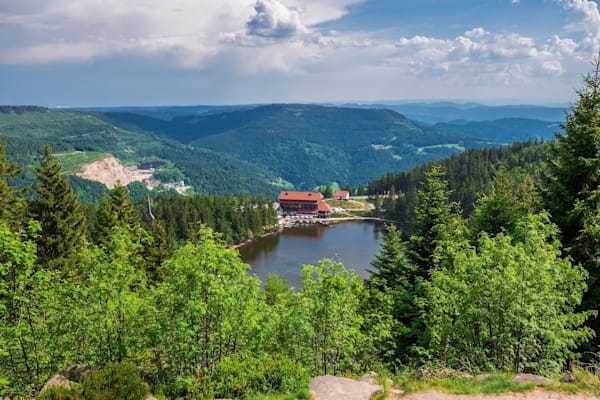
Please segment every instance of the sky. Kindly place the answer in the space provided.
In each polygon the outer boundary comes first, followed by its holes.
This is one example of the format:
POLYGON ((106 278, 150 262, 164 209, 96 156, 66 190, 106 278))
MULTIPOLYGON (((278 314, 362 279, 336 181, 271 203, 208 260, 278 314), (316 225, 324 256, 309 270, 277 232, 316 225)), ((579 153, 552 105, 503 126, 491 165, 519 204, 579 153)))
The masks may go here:
POLYGON ((387 102, 447 100, 480 102, 488 104, 570 104, 600 47, 600 14, 597 2, 588 0, 161 0, 0 0, 0 104, 29 104, 55 107, 79 106, 231 104, 311 102, 387 102))

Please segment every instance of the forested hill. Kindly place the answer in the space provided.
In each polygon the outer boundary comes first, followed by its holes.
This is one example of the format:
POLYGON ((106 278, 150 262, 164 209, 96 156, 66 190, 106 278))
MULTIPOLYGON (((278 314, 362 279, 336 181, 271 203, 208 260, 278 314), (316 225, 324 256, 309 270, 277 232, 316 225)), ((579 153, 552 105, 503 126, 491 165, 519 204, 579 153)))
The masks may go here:
POLYGON ((128 113, 106 113, 98 115, 111 123, 129 129, 135 129, 167 136, 180 142, 228 154, 244 161, 266 168, 299 188, 311 188, 323 183, 338 182, 357 185, 389 171, 405 170, 419 163, 448 156, 464 149, 483 146, 482 142, 460 132, 421 125, 391 110, 346 108, 305 105, 280 104, 253 107, 225 112, 211 112, 176 117, 169 121, 128 113))
POLYGON ((92 160, 108 154, 116 157, 126 165, 132 165, 158 162, 161 166, 158 172, 165 182, 184 182, 199 193, 274 193, 284 186, 305 190, 336 182, 342 185, 358 186, 390 172, 404 171, 429 161, 445 158, 469 149, 497 146, 515 141, 551 137, 558 123, 518 118, 479 122, 455 122, 430 126, 415 122, 392 110, 293 104, 258 105, 219 108, 204 106, 186 107, 127 108, 70 111, 31 107, 0 107, 0 137, 7 145, 7 152, 10 158, 23 165, 35 163, 44 143, 51 143, 70 173, 75 173, 82 159, 92 160))
POLYGON ((515 142, 525 142, 529 140, 553 139, 556 133, 560 131, 561 123, 527 118, 505 118, 496 120, 482 121, 458 121, 446 123, 439 123, 434 126, 440 129, 450 130, 482 140, 486 140, 491 142, 508 144, 515 142))
POLYGON ((111 154, 127 165, 133 165, 141 163, 160 162, 161 168, 158 172, 169 180, 184 180, 186 184, 193 186, 196 192, 221 194, 245 192, 250 193, 265 193, 276 188, 272 183, 277 179, 271 172, 254 164, 250 164, 225 154, 187 145, 150 133, 143 133, 131 131, 117 127, 88 114, 63 110, 54 110, 38 107, 21 107, 5 106, 0 108, 0 141, 7 145, 7 154, 10 159, 26 166, 35 164, 43 152, 42 148, 45 143, 51 143, 55 153, 64 155, 60 160, 74 171, 78 170, 81 160, 100 158, 107 154, 111 154))
POLYGON ((550 149, 549 142, 531 142, 517 143, 499 148, 473 149, 441 160, 420 165, 405 172, 389 173, 369 182, 368 189, 369 195, 373 196, 390 195, 383 201, 384 217, 398 221, 406 234, 410 234, 410 225, 415 216, 410 213, 417 200, 418 192, 427 173, 434 165, 440 166, 446 173, 451 200, 460 203, 462 212, 466 216, 472 212, 476 204, 477 199, 488 190, 488 186, 500 169, 505 169, 518 181, 522 181, 527 174, 536 178, 550 155, 550 149))

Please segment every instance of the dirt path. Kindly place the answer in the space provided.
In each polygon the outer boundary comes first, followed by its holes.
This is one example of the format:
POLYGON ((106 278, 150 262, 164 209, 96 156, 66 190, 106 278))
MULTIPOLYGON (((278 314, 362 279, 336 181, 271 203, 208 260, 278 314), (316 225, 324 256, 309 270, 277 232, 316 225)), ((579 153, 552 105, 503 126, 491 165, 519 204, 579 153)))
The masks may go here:
POLYGON ((395 397, 395 399, 412 400, 600 400, 599 396, 582 393, 571 394, 559 392, 552 392, 541 389, 533 389, 535 390, 521 393, 513 393, 489 395, 453 395, 432 391, 420 393, 415 393, 400 397, 395 397))

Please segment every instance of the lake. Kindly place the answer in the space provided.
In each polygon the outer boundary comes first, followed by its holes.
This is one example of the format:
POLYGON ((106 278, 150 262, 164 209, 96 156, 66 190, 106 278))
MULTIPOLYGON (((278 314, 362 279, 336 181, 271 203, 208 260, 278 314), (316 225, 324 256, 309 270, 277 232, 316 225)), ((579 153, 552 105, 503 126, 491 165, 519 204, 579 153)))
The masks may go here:
POLYGON ((252 267, 252 271, 264 282, 266 276, 271 273, 277 274, 285 279, 290 286, 301 287, 301 265, 306 264, 315 264, 323 258, 329 258, 341 262, 348 268, 354 269, 362 278, 368 277, 367 269, 370 269, 370 264, 380 249, 380 241, 384 228, 382 224, 370 222, 350 222, 324 226, 316 224, 301 227, 284 229, 281 233, 260 239, 239 248, 242 259, 252 267))

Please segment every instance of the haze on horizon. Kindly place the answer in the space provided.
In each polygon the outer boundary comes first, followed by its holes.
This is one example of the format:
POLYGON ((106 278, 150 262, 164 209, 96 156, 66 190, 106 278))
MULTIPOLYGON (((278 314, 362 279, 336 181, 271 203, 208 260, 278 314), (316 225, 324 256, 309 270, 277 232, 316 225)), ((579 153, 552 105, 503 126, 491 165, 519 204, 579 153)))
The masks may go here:
POLYGON ((600 13, 596 2, 588 0, 406 0, 70 0, 0 0, 0 104, 29 104, 55 106, 276 103, 283 102, 374 102, 445 99, 491 103, 567 104, 575 98, 575 92, 600 46, 600 13))

